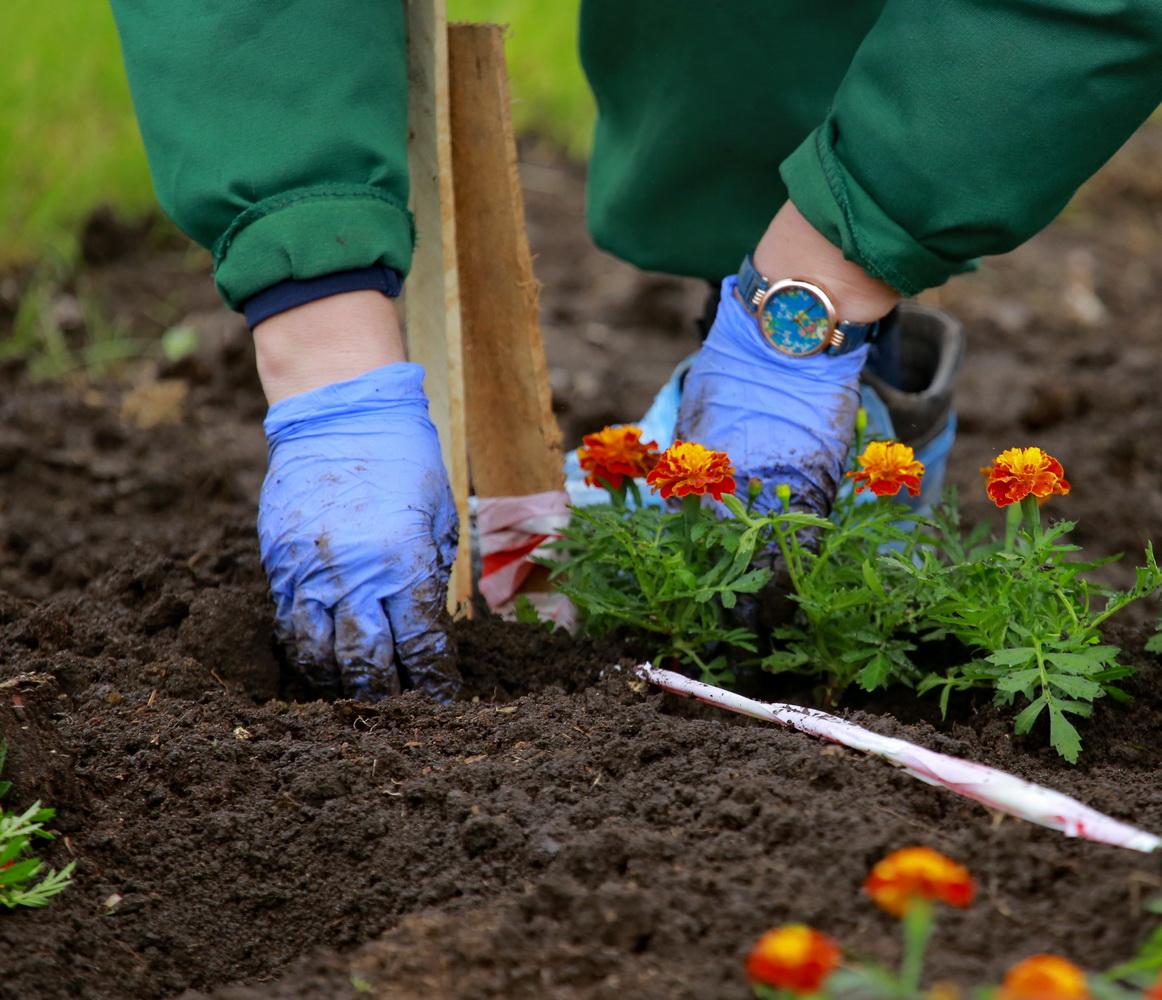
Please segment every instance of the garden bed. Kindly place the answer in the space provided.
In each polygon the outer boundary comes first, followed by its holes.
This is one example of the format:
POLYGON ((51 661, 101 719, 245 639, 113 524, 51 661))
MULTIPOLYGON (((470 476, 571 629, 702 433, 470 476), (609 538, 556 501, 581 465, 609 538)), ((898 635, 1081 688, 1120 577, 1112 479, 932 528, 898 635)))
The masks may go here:
MULTIPOLYGON (((88 244, 90 294, 125 304, 135 328, 147 334, 184 316, 207 333, 201 355, 106 383, 32 384, 19 363, 0 371, 0 682, 0 725, 13 747, 8 771, 17 805, 39 796, 59 807, 51 862, 78 861, 76 884, 44 910, 0 914, 1 998, 237 998, 442 997, 746 997, 742 960, 759 932, 786 919, 813 922, 855 954, 893 957, 898 928, 858 892, 868 868, 888 850, 928 843, 969 866, 981 885, 973 908, 943 914, 931 954, 931 975, 981 984, 1033 951, 1058 951, 1095 970, 1128 957, 1152 927, 1140 904, 1162 888, 1162 859, 1078 841, 1007 819, 840 748, 643 689, 610 667, 636 652, 486 620, 457 626, 466 700, 441 708, 411 694, 380 706, 300 701, 279 670, 252 526, 265 449, 257 423, 263 410, 243 331, 213 308, 205 278, 177 244, 134 253, 116 227, 94 228, 88 244)), ((1077 538, 1094 554, 1139 548, 1162 524, 1162 462, 1153 448, 1162 420, 1156 389, 1156 332, 1140 321, 1162 276, 1162 196, 1154 169, 1159 138, 1145 131, 1060 223, 1020 252, 942 295, 969 322, 971 354, 960 402, 964 429, 952 461, 966 493, 980 489, 974 470, 1008 445, 1036 441, 1063 459, 1075 488, 1054 512, 1082 521, 1077 538)), ((583 248, 578 175, 532 152, 528 198, 558 403, 569 436, 633 412, 696 338, 683 324, 702 294, 695 285, 639 275, 583 248), (649 351, 632 334, 648 326, 649 351)), ((1045 746, 1042 732, 1016 740, 1007 716, 984 704, 959 708, 947 722, 904 690, 846 708, 864 726, 1017 772, 1154 832, 1162 832, 1162 671, 1135 623, 1116 635, 1140 670, 1129 707, 1100 703, 1076 768, 1045 746)), ((805 688, 769 689, 803 699, 805 688)))

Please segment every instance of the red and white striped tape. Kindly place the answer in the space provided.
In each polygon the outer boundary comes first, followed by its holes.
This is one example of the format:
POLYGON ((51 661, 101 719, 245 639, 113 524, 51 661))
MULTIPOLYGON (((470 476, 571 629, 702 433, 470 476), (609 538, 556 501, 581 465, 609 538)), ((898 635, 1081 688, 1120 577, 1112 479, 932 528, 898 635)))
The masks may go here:
MULTIPOLYGON (((478 588, 491 610, 499 614, 511 612, 516 597, 535 564, 534 557, 551 554, 541 546, 557 537, 569 519, 569 497, 563 490, 513 497, 477 497, 475 502, 476 520, 482 564, 478 588)), ((573 626, 575 609, 563 595, 551 592, 526 594, 541 615, 568 629, 573 626)))
POLYGON ((1162 839, 1099 812, 1062 793, 1029 782, 994 768, 932 751, 900 739, 883 736, 820 711, 785 704, 760 702, 646 663, 635 669, 639 676, 669 692, 697 699, 737 713, 789 726, 806 733, 888 760, 918 779, 976 801, 986 807, 1075 837, 1150 853, 1162 846, 1162 839))

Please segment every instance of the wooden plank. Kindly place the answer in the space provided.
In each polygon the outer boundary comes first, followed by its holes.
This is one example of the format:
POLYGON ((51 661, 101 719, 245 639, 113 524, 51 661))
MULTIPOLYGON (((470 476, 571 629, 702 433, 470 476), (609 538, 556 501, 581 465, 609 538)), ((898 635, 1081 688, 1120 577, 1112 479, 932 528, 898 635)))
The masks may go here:
POLYGON ((437 428, 461 524, 459 547, 450 582, 448 600, 450 612, 470 614, 472 590, 468 501, 469 488, 459 286, 449 104, 447 26, 444 0, 408 0, 409 169, 411 181, 411 205, 419 237, 406 288, 406 333, 410 359, 426 367, 425 385, 432 417, 437 428))
POLYGON ((528 244, 510 111, 502 28, 493 24, 450 25, 448 36, 453 179, 456 193, 456 225, 470 469, 474 491, 480 496, 518 496, 563 489, 561 434, 551 407, 551 394, 538 313, 538 291, 528 244))

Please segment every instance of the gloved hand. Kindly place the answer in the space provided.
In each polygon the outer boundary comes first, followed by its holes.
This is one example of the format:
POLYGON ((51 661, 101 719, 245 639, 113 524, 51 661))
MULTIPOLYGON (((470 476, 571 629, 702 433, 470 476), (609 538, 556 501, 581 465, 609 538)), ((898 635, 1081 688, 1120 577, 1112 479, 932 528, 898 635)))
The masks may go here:
POLYGON ((771 348, 736 296, 736 277, 724 280, 717 317, 702 348, 684 381, 676 437, 727 452, 735 464, 740 493, 745 493, 749 477, 762 479, 764 489, 754 505, 763 512, 780 508, 774 489, 783 482, 791 489, 791 509, 828 516, 841 480, 846 454, 853 436, 855 415, 860 404, 859 376, 867 355, 866 345, 839 357, 822 354, 806 358, 790 358, 771 348))
POLYGON ((356 698, 377 700, 414 686, 440 701, 451 701, 460 686, 460 677, 447 630, 446 591, 459 533, 455 507, 422 386, 423 368, 414 364, 396 362, 355 378, 291 397, 272 405, 264 425, 269 444, 269 467, 261 495, 258 527, 261 555, 275 601, 278 636, 291 647, 293 662, 315 686, 356 698))

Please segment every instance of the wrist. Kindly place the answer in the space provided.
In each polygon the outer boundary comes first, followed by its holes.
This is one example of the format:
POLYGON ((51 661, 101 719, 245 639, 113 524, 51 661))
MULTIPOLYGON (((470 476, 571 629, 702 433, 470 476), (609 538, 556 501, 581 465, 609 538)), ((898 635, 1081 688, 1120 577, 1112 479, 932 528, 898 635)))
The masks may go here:
POLYGON ((335 383, 350 380, 382 366, 406 360, 399 320, 394 301, 375 291, 354 291, 313 301, 270 317, 257 325, 253 332, 258 372, 268 403, 272 405, 284 399, 335 383))
POLYGON ((783 205, 766 230, 753 255, 755 266, 761 273, 773 279, 793 277, 813 282, 825 288, 837 307, 842 321, 860 323, 880 319, 890 311, 902 297, 884 282, 870 276, 857 264, 844 258, 841 250, 829 241, 806 220, 789 200, 783 205))

